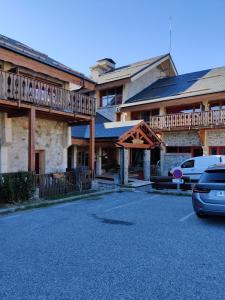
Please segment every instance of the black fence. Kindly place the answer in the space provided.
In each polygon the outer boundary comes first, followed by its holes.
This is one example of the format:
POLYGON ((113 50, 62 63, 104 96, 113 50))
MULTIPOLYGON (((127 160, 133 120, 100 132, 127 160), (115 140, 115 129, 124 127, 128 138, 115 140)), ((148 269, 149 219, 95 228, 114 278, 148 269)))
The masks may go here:
POLYGON ((71 171, 65 172, 61 172, 46 174, 34 174, 34 186, 39 189, 39 197, 42 198, 46 197, 51 196, 66 194, 76 192, 80 192, 91 189, 92 177, 92 172, 87 168, 78 168, 71 171))

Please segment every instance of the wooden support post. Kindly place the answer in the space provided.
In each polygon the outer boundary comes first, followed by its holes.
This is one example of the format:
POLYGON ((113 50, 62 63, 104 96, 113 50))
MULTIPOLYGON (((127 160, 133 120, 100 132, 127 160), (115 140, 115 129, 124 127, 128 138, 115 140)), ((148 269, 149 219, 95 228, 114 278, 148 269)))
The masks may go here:
POLYGON ((35 122, 36 114, 35 107, 32 107, 29 111, 28 117, 29 115, 29 119, 28 124, 29 122, 28 131, 28 170, 32 172, 36 171, 35 170, 35 122))
POLYGON ((95 160, 95 121, 94 117, 92 117, 90 123, 90 136, 89 153, 89 167, 92 172, 92 176, 94 176, 95 160))

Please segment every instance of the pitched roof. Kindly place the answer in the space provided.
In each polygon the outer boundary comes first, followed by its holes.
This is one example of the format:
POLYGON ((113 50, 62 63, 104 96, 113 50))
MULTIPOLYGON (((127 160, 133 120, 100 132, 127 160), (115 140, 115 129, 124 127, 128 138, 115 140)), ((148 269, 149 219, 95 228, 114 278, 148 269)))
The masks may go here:
POLYGON ((74 75, 82 79, 84 79, 88 81, 93 82, 90 78, 86 77, 85 75, 70 68, 55 60, 51 58, 47 55, 43 53, 33 49, 30 47, 20 42, 0 34, 0 48, 4 48, 12 51, 24 56, 28 57, 32 59, 60 70, 67 73, 74 75))
POLYGON ((135 105, 154 102, 188 97, 207 94, 225 91, 225 67, 220 67, 218 68, 210 69, 191 73, 170 77, 163 78, 158 80, 149 86, 139 93, 127 100, 125 104, 120 107, 125 107, 131 105, 135 105))
POLYGON ((123 79, 130 78, 135 75, 147 68, 153 64, 168 56, 169 56, 169 54, 166 54, 158 56, 149 59, 131 64, 117 68, 112 71, 109 71, 99 76, 97 83, 100 84, 123 79))
MULTIPOLYGON (((95 124, 95 138, 117 138, 121 136, 122 134, 126 132, 132 128, 136 125, 140 123, 140 120, 134 120, 136 121, 120 122, 111 122, 95 124)), ((81 126, 76 126, 72 127, 72 138, 87 139, 89 139, 90 135, 89 129, 89 125, 83 125, 81 126)))
POLYGON ((95 118, 95 123, 100 123, 111 122, 111 121, 101 114, 99 113, 98 112, 97 110, 95 118))

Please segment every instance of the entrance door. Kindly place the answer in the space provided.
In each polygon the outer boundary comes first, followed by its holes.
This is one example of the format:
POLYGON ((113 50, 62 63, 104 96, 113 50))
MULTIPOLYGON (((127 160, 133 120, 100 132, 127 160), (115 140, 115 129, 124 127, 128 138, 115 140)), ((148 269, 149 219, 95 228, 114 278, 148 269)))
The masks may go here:
POLYGON ((203 154, 203 149, 200 147, 193 147, 192 152, 192 157, 202 156, 203 154))
POLYGON ((36 174, 40 174, 40 153, 38 152, 39 153, 35 153, 35 172, 36 174))
POLYGON ((38 151, 36 151, 35 154, 35 173, 38 174, 43 174, 44 172, 44 151, 42 150, 38 151))

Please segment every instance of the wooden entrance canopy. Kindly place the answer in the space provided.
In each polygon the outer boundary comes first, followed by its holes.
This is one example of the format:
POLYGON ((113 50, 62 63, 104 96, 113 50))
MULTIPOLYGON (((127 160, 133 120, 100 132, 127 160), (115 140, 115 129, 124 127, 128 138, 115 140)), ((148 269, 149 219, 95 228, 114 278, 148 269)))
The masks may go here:
MULTIPOLYGON (((152 149, 161 145, 162 142, 159 136, 153 131, 149 127, 144 121, 129 121, 127 122, 111 122, 107 123, 95 124, 95 142, 96 146, 102 147, 107 146, 113 147, 114 146, 121 148, 148 149, 152 149)), ((72 129, 72 144, 79 146, 89 146, 90 130, 89 126, 77 126, 72 129)))
POLYGON ((121 147, 133 149, 151 149, 160 146, 162 142, 161 140, 150 128, 143 120, 142 122, 138 124, 120 136, 119 140, 115 143, 117 147, 121 147))

